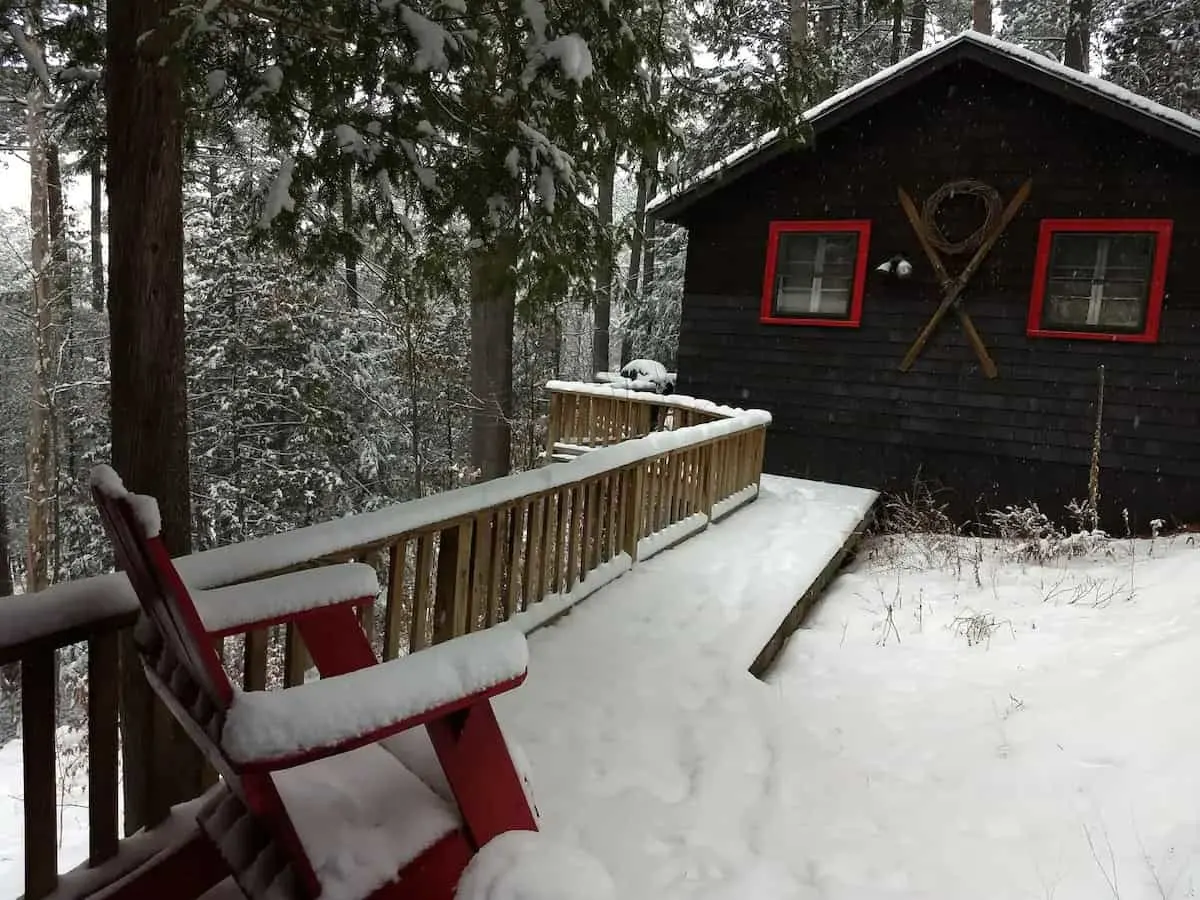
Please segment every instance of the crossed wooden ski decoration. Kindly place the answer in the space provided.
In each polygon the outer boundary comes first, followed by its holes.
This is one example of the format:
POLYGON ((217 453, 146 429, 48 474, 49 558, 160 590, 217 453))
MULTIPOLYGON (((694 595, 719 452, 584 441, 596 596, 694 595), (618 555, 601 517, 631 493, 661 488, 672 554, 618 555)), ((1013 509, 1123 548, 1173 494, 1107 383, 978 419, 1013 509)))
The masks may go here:
POLYGON ((900 365, 901 371, 909 371, 944 316, 952 308, 979 360, 983 373, 989 378, 997 377, 997 368, 970 317, 962 306, 962 293, 967 283, 976 272, 995 243, 1028 197, 1031 189, 1031 181, 1026 179, 995 222, 983 226, 984 233, 971 259, 956 277, 952 277, 946 269, 930 236, 929 227, 918 212, 914 203, 903 187, 898 188, 899 200, 934 271, 943 292, 943 299, 906 354, 900 365))

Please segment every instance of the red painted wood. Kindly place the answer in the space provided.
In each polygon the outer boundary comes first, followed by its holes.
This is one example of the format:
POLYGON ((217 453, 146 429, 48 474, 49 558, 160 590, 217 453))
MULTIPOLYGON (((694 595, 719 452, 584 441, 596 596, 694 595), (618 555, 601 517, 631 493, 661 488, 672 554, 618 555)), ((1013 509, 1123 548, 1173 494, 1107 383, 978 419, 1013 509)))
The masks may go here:
MULTIPOLYGON (((168 683, 149 672, 150 680, 195 741, 205 747, 232 786, 239 786, 251 814, 266 826, 292 861, 308 894, 318 896, 319 883, 269 772, 365 746, 413 727, 427 725, 464 820, 464 829, 437 843, 402 870, 397 881, 373 895, 378 898, 451 900, 460 875, 476 848, 507 830, 536 830, 536 823, 488 698, 520 685, 525 674, 335 745, 236 768, 193 718, 189 706, 174 696, 168 683)), ((160 540, 146 539, 126 500, 114 500, 94 491, 120 559, 143 605, 196 678, 210 682, 219 708, 228 708, 234 695, 210 635, 206 632, 187 589, 160 540)), ((323 677, 333 677, 378 664, 355 610, 360 601, 349 601, 279 619, 294 622, 323 677)), ((191 900, 230 874, 215 848, 200 834, 180 851, 150 866, 116 896, 124 900, 172 896, 191 900)))
POLYGON ((247 807, 266 827, 287 853, 301 881, 314 898, 320 893, 320 886, 314 869, 305 851, 287 810, 269 774, 255 773, 242 776, 241 782, 247 807))
MULTIPOLYGON (((238 635, 251 631, 290 623, 307 611, 296 611, 290 613, 243 622, 222 629, 218 629, 208 632, 209 636, 215 638, 238 635)), ((367 596, 324 604, 322 608, 329 608, 337 606, 346 605, 355 610, 368 603, 374 601, 375 597, 367 596)))
POLYGON ((296 616, 292 619, 299 629, 305 645, 314 663, 323 677, 331 677, 376 665, 378 661, 374 654, 360 621, 353 608, 345 604, 306 611, 296 616))
POLYGON ((165 850, 149 860, 106 895, 111 900, 161 900, 168 897, 172 900, 194 900, 230 875, 228 868, 208 839, 198 832, 182 846, 165 850))
POLYGON ((458 699, 421 713, 329 746, 314 748, 280 757, 245 762, 238 767, 238 771, 243 773, 276 771, 346 752, 384 739, 421 725, 430 725, 434 722, 460 712, 501 693, 514 689, 524 682, 526 673, 518 677, 505 681, 470 696, 458 699))
POLYGON ((1110 342, 1157 343, 1165 290, 1166 277, 1174 220, 1158 219, 1042 219, 1040 227, 1027 327, 1027 336, 1069 339, 1097 340, 1110 342), (1093 331, 1070 331, 1045 328, 1041 326, 1052 241, 1055 233, 1093 233, 1097 232, 1152 233, 1156 235, 1155 249, 1148 292, 1145 326, 1140 333, 1124 333, 1093 331))
POLYGON ((538 831, 537 824, 490 702, 483 701, 454 716, 440 718, 428 724, 429 735, 460 810, 466 830, 475 846, 480 848, 497 835, 510 830, 538 831))
POLYGON ((769 223, 767 254, 760 312, 760 324, 856 328, 861 324, 871 226, 870 220, 791 221, 787 220, 776 220, 769 223), (855 232, 859 237, 849 314, 845 319, 790 317, 773 315, 774 288, 780 236, 791 232, 826 233, 855 232))
POLYGON ((434 844, 406 866, 397 880, 384 886, 372 894, 368 900, 453 900, 459 880, 474 853, 474 849, 463 832, 459 830, 451 833, 434 844))
POLYGON ((144 610, 168 642, 176 645, 175 650, 183 655, 182 662, 193 670, 192 676, 214 695, 210 698, 220 706, 228 706, 232 699, 233 689, 188 592, 160 538, 147 538, 128 501, 123 498, 114 498, 93 487, 92 493, 114 548, 119 567, 126 573, 144 610))

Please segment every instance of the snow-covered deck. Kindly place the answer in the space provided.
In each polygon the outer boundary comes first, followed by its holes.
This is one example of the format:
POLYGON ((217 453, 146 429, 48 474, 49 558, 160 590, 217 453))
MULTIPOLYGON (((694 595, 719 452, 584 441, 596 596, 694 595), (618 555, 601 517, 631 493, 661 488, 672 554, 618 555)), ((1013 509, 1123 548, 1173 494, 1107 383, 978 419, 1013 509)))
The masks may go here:
MULTIPOLYGON (((598 855, 614 876, 621 899, 693 896, 703 888, 723 884, 758 853, 762 824, 748 816, 764 793, 772 791, 778 767, 799 767, 800 762, 778 758, 769 731, 778 714, 773 691, 747 670, 804 593, 863 520, 875 498, 873 491, 764 475, 758 501, 665 554, 641 564, 556 623, 530 636, 530 677, 521 689, 496 701, 506 727, 529 755, 545 829, 598 855)), ((752 885, 743 885, 729 897, 766 897, 752 885)))

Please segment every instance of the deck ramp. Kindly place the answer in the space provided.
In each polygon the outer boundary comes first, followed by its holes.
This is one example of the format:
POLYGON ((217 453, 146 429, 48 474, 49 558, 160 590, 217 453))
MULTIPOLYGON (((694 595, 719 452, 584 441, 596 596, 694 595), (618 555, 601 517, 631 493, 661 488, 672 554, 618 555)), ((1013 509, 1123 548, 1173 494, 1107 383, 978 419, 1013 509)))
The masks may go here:
POLYGON ((727 874, 720 849, 739 842, 745 825, 736 815, 748 792, 758 792, 775 761, 762 755, 772 742, 758 733, 767 717, 760 706, 773 700, 773 692, 749 671, 807 592, 862 527, 877 496, 875 491, 764 475, 758 500, 669 551, 639 565, 573 609, 569 615, 530 635, 530 676, 523 688, 497 700, 498 713, 533 765, 536 797, 547 829, 572 839, 599 857, 614 875, 621 898, 693 896, 678 885, 723 882, 727 874))

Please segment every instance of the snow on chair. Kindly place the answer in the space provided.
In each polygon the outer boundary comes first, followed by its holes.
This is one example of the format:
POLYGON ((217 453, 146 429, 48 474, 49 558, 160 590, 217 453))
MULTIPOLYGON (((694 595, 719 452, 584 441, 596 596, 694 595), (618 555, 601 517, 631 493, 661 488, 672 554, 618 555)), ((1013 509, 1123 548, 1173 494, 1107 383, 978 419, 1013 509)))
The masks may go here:
POLYGON ((489 700, 519 685, 527 673, 525 636, 509 627, 492 628, 385 663, 378 663, 354 609, 374 600, 379 586, 373 568, 360 564, 336 565, 209 591, 189 591, 161 542, 157 505, 153 499, 127 492, 114 470, 102 465, 92 472, 92 491, 122 570, 126 572, 144 611, 136 632, 147 680, 222 777, 225 788, 199 813, 200 826, 216 847, 243 893, 252 900, 303 897, 342 900, 405 898, 449 900, 470 858, 496 836, 513 831, 537 831, 536 817, 489 700), (232 687, 215 648, 215 638, 290 621, 296 625, 323 679, 278 691, 244 692, 232 687))

